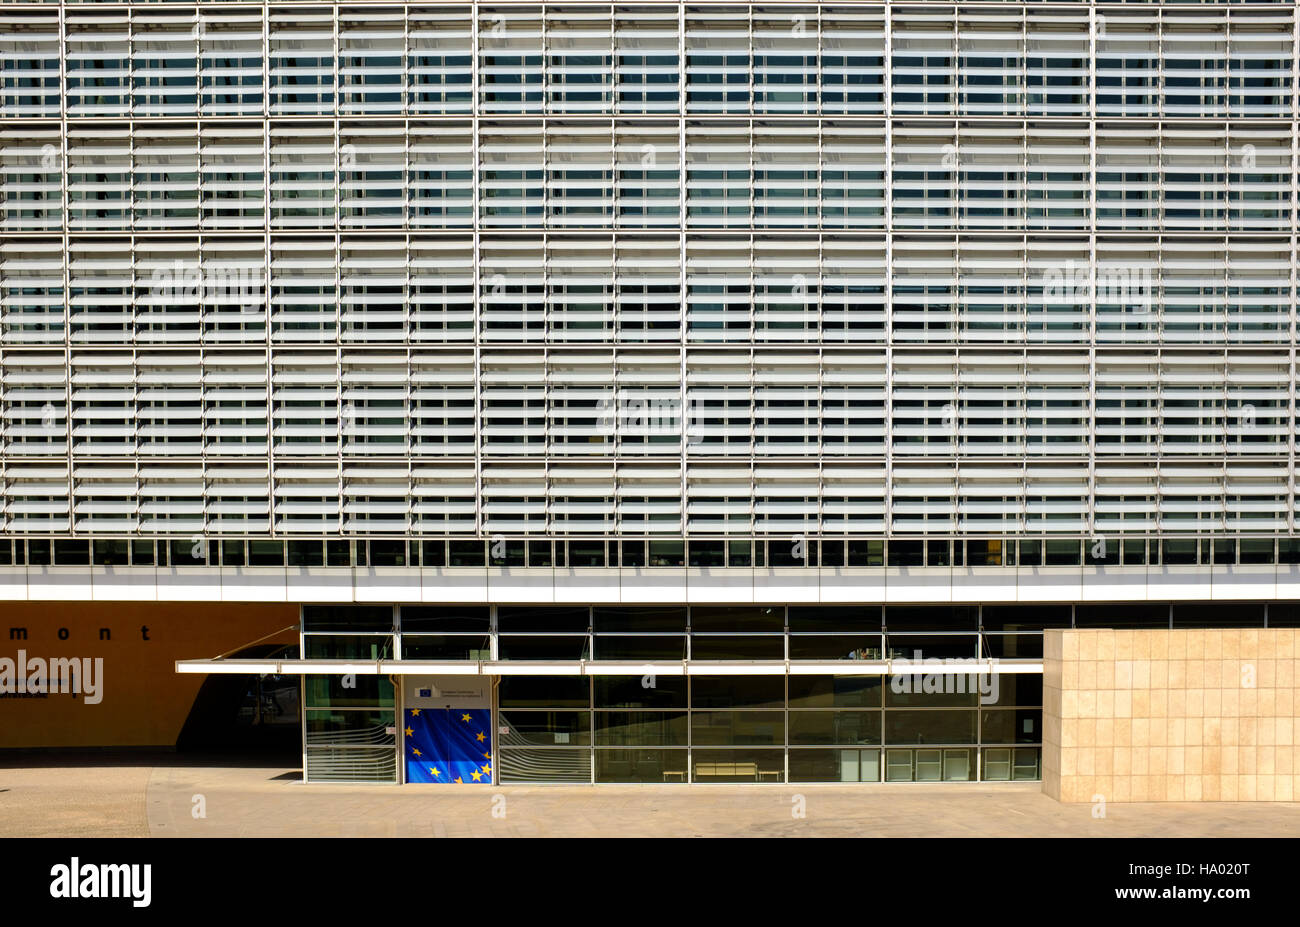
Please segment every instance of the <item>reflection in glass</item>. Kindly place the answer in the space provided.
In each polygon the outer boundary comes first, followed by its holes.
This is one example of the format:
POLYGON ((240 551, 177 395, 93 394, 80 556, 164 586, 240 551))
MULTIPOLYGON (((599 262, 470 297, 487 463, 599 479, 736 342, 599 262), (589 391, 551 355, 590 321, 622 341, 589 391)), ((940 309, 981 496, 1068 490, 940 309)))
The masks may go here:
MULTIPOLYGON (((927 676, 919 674, 890 676, 884 688, 885 707, 922 707, 926 708, 957 707, 974 708, 980 703, 981 682, 992 697, 995 678, 991 673, 980 676, 973 674, 935 674, 927 676), (940 690, 936 691, 922 691, 923 689, 940 690)), ((1000 684, 1000 676, 996 681, 1000 684)))
POLYGON ((596 708, 662 708, 685 707, 687 703, 687 678, 678 676, 637 675, 633 676, 599 676, 594 678, 595 704, 596 708))
POLYGON ((499 647, 499 658, 503 660, 551 660, 576 661, 588 658, 588 638, 586 634, 543 636, 520 636, 503 634, 498 637, 499 647))
POLYGON ((498 610, 498 630, 505 632, 535 633, 570 632, 584 632, 588 630, 589 620, 589 610, 586 606, 570 607, 512 607, 500 606, 498 610))
POLYGON ((783 607, 770 607, 754 606, 732 607, 696 606, 691 609, 691 626, 693 631, 700 632, 781 632, 784 627, 785 616, 783 607))
POLYGON ((883 677, 878 675, 864 676, 853 676, 791 675, 789 679, 789 708, 868 708, 881 706, 883 677))
POLYGON ((794 711, 789 714, 789 744, 824 744, 829 745, 880 744, 881 720, 880 711, 794 711))
POLYGON ((702 745, 784 745, 784 713, 777 711, 696 711, 691 714, 692 743, 702 745))
POLYGON ((502 676, 499 688, 499 704, 502 708, 511 707, 587 707, 590 701, 589 690, 589 678, 580 676, 502 676))
POLYGON ((305 751, 306 777, 310 781, 395 782, 397 773, 396 752, 393 747, 339 747, 307 746, 305 751))
POLYGON ((975 743, 977 712, 972 710, 904 710, 897 709, 885 711, 885 743, 890 744, 962 744, 975 743))
POLYGON ((596 635, 594 649, 596 660, 666 660, 679 661, 685 658, 686 640, 685 635, 646 636, 596 635))
POLYGON ((940 659, 957 658, 971 659, 978 656, 978 635, 953 634, 939 635, 895 633, 892 629, 887 637, 888 657, 895 659, 905 659, 917 661, 934 658, 940 659))
POLYGON ((302 610, 303 631, 308 632, 390 632, 394 625, 394 614, 392 606, 362 605, 303 605, 302 610))
POLYGON ((351 686, 343 686, 345 677, 336 675, 312 675, 306 677, 306 706, 310 708, 321 707, 373 707, 392 706, 394 702, 394 687, 390 678, 385 676, 356 674, 350 678, 351 686))
POLYGON ((683 607, 598 607, 593 608, 593 629, 598 632, 684 632, 686 628, 687 609, 683 607))
POLYGON ((851 633, 879 631, 881 627, 881 608, 877 606, 791 606, 787 609, 790 632, 834 632, 851 633))
POLYGON ((456 635, 404 634, 402 638, 403 660, 487 660, 491 658, 489 638, 481 635, 456 635))
POLYGON ((308 709, 305 714, 306 740, 307 744, 354 745, 390 745, 395 743, 395 729, 394 712, 390 710, 344 710, 338 711, 315 709, 308 709))
POLYGON ((698 660, 784 660, 785 641, 782 635, 760 636, 709 636, 696 634, 692 636, 691 647, 692 658, 698 660))
POLYGON ((590 743, 590 714, 585 711, 513 711, 499 713, 498 743, 502 747, 539 745, 582 745, 590 743))
POLYGON ((692 708, 748 708, 765 707, 780 708, 784 707, 785 680, 778 676, 693 676, 691 680, 692 708))
POLYGON ((983 637, 985 655, 1000 659, 1041 659, 1043 655, 1043 638, 1041 633, 1009 634, 986 633, 983 637))
POLYGON ((393 637, 389 635, 325 635, 309 634, 304 636, 305 659, 355 659, 370 660, 393 659, 393 637))
POLYGON ((1036 744, 1041 742, 1041 709, 1021 709, 1017 710, 987 710, 981 713, 981 742, 988 744, 1036 744))
POLYGON ((763 781, 784 782, 784 751, 779 749, 769 750, 738 750, 734 749, 722 750, 697 749, 692 751, 692 779, 696 782, 744 782, 763 781))
POLYGON ((791 634, 789 641, 789 659, 795 660, 882 660, 882 635, 876 634, 844 635, 805 635, 791 634))
POLYGON ((685 746, 687 742, 687 717, 685 712, 612 712, 602 711, 596 713, 596 729, 595 742, 602 746, 685 746))
POLYGON ((501 748, 498 757, 498 770, 501 782, 557 782, 586 783, 591 781, 591 760, 589 751, 585 748, 550 748, 540 747, 522 748, 501 748))
POLYGON ((876 749, 861 750, 857 749, 793 749, 789 751, 789 761, 790 782, 880 782, 880 751, 876 749))
POLYGON ((413 632, 442 633, 456 631, 477 631, 488 632, 490 625, 489 606, 424 606, 402 606, 400 612, 401 627, 404 633, 413 632))
POLYGON ((596 782, 631 782, 648 783, 687 782, 688 751, 682 749, 672 750, 618 749, 597 749, 596 754, 596 782))

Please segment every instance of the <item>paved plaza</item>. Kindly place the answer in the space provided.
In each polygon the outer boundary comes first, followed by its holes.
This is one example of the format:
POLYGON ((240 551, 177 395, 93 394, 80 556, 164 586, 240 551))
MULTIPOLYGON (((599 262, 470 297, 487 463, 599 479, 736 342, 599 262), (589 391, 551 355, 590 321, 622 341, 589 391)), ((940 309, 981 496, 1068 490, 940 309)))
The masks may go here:
POLYGON ((1177 803, 1109 804, 1103 817, 1094 817, 1092 805, 1062 805, 1040 794, 1039 783, 947 785, 896 784, 872 786, 807 785, 599 786, 414 786, 304 785, 294 765, 242 765, 167 755, 118 758, 10 755, 0 764, 0 834, 7 836, 771 836, 904 837, 945 836, 1300 836, 1300 803, 1177 803))

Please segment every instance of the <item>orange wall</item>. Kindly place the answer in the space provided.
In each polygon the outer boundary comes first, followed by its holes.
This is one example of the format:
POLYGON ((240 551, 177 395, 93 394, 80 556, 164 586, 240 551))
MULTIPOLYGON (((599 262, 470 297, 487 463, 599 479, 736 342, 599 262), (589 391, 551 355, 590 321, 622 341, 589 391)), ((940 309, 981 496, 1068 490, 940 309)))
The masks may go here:
MULTIPOLYGON (((0 747, 173 746, 206 675, 176 674, 174 664, 179 659, 209 658, 240 647, 274 631, 298 623, 297 604, 23 602, 0 605, 0 657, 14 659, 21 648, 29 658, 76 657, 103 658, 101 701, 93 706, 68 694, 50 694, 36 699, 0 695, 0 747), (27 640, 11 639, 10 628, 27 627, 27 640), (100 640, 100 628, 109 628, 111 640, 100 640), (59 640, 59 628, 68 630, 67 640, 59 640), (140 630, 147 625, 147 641, 140 630)), ((265 642, 296 643, 297 630, 289 630, 265 642)))

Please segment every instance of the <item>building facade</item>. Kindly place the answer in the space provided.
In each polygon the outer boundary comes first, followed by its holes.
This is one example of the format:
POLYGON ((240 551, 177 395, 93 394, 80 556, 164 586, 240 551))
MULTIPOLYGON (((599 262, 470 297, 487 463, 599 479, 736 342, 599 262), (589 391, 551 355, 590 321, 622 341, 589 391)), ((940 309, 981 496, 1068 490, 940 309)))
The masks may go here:
POLYGON ((0 3, 0 594, 11 600, 277 602, 301 606, 296 653, 257 663, 175 650, 184 671, 301 673, 306 778, 435 781, 470 754, 456 725, 475 725, 482 781, 853 781, 1038 779, 1040 772, 1043 628, 1295 627, 1300 575, 1296 477, 1297 100, 1300 18, 1294 3, 210 3, 0 3))

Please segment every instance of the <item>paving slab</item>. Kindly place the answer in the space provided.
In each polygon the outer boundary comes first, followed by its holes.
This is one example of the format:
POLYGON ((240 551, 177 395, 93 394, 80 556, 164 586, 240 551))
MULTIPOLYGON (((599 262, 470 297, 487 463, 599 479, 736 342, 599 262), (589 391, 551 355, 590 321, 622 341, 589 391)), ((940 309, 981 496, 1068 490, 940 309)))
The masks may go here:
POLYGON ((0 834, 7 836, 174 836, 191 837, 356 836, 512 837, 787 836, 877 837, 988 836, 1131 837, 1300 836, 1300 803, 1111 803, 1099 818, 1091 805, 1063 805, 1041 794, 1039 783, 829 785, 553 786, 529 785, 491 786, 303 784, 297 767, 195 761, 173 756, 149 762, 9 758, 0 769, 0 834))

